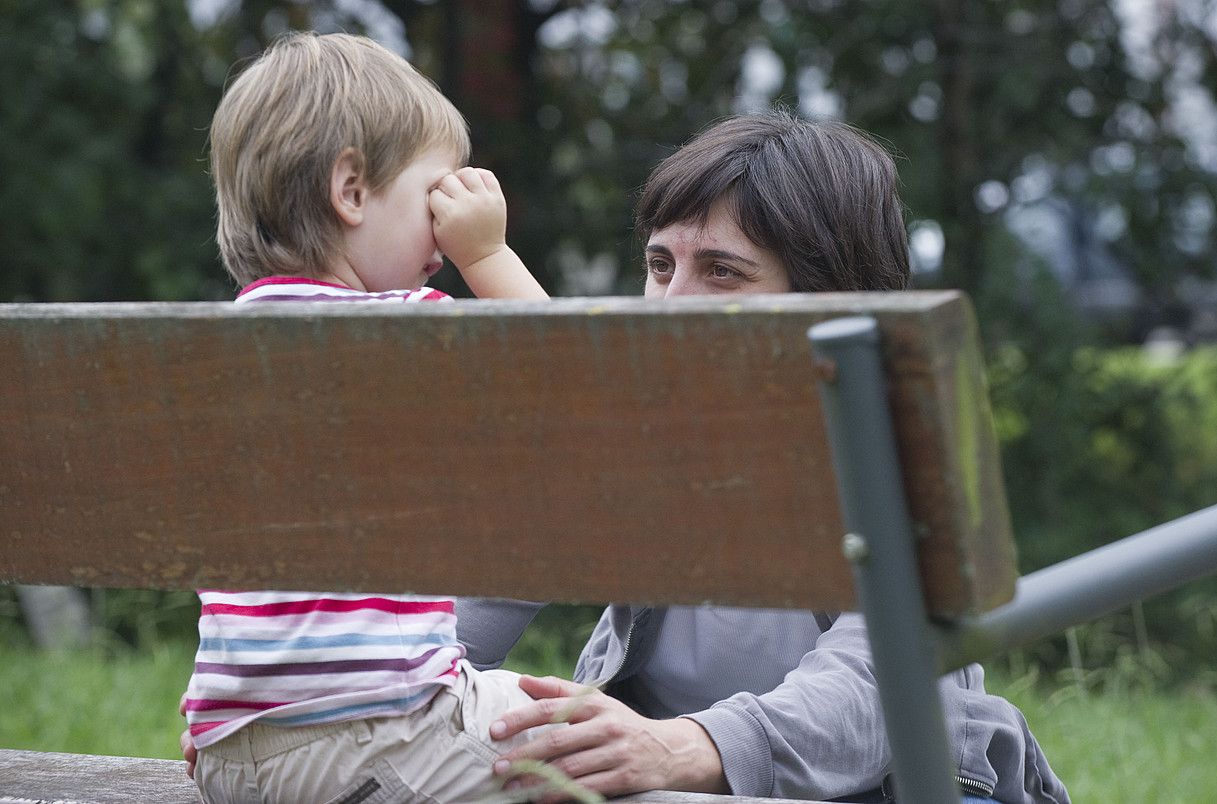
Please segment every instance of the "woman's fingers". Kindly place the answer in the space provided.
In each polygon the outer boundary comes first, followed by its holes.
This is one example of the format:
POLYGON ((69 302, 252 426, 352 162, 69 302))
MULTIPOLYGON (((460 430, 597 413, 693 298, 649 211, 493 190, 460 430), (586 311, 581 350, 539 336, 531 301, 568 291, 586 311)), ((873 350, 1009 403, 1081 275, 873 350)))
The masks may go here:
POLYGON ((530 703, 507 711, 490 726, 490 735, 497 740, 506 739, 534 727, 554 723, 583 721, 592 716, 599 708, 603 694, 591 687, 552 677, 541 678, 521 675, 520 688, 536 700, 530 703))
POLYGON ((571 681, 552 676, 539 677, 528 675, 520 675, 519 687, 535 699, 550 698, 564 696, 576 696, 588 693, 594 688, 571 681))
MULTIPOLYGON (((597 719, 588 722, 545 731, 536 739, 507 753, 495 763, 493 770, 495 775, 508 779, 510 788, 531 787, 553 777, 575 783, 587 789, 604 793, 606 789, 595 785, 615 783, 617 770, 624 764, 620 749, 597 719), (544 776, 534 775, 533 769, 538 762, 549 766, 554 773, 544 776)), ((567 800, 568 796, 559 793, 543 796, 541 802, 567 800)))
POLYGON ((519 761, 534 760, 558 765, 555 760, 602 746, 605 742, 605 736, 595 724, 583 723, 563 728, 549 729, 543 732, 535 739, 504 754, 495 764, 496 773, 511 775, 511 764, 519 761))

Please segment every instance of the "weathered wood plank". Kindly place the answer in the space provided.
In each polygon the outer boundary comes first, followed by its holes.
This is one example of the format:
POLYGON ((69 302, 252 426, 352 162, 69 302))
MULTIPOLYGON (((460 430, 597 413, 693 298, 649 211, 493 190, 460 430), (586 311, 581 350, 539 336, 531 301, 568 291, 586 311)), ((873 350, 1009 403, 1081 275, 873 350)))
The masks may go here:
POLYGON ((621 804, 816 804, 826 804, 818 801, 747 797, 698 793, 690 793, 658 790, 610 799, 621 804))
MULTIPOLYGON (((193 804, 201 800, 196 787, 185 775, 185 763, 181 761, 10 750, 0 749, 0 804, 56 801, 95 804, 193 804)), ((614 799, 625 804, 794 804, 788 800, 767 799, 660 791, 652 791, 614 799)))
POLYGON ((0 749, 0 804, 9 801, 43 801, 88 802, 92 804, 128 804, 133 801, 148 804, 193 804, 201 800, 196 787, 185 773, 185 762, 179 761, 0 749))
POLYGON ((922 567, 933 611, 944 616, 985 610, 1010 598, 1015 576, 1009 525, 970 307, 958 293, 792 295, 653 303, 638 299, 483 302, 411 306, 170 304, 0 305, 0 581, 105 586, 362 589, 496 595, 541 599, 691 602, 840 609, 853 604, 852 581, 839 549, 840 519, 805 331, 812 323, 845 313, 873 313, 880 321, 910 508, 922 534, 922 567))

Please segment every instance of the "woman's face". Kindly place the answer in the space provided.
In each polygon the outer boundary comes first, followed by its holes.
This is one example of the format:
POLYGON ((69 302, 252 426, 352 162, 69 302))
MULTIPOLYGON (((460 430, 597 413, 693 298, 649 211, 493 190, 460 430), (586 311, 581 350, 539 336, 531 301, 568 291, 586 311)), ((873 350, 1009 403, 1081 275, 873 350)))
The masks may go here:
POLYGON ((774 293, 790 292, 791 284, 787 272, 774 253, 755 245, 742 232, 724 202, 718 201, 711 207, 704 228, 695 222, 677 223, 652 232, 645 249, 646 271, 645 298, 656 298, 683 295, 774 293))

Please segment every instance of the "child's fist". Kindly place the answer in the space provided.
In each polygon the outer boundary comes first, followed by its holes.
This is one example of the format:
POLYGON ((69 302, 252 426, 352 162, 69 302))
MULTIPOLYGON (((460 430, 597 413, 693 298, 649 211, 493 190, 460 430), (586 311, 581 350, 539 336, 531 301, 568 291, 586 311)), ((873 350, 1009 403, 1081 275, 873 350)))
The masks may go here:
POLYGON ((481 168, 465 167, 443 178, 429 194, 428 199, 433 218, 433 231, 438 248, 461 270, 505 248, 506 214, 506 203, 499 184, 493 173, 481 168))

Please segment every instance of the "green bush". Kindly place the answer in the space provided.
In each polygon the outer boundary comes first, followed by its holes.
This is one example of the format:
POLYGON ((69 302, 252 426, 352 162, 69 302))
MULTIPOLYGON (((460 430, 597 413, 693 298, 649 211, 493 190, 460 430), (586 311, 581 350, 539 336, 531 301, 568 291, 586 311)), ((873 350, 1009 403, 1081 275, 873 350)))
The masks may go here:
MULTIPOLYGON (((199 601, 194 592, 133 589, 107 589, 95 588, 88 590, 89 616, 93 626, 93 642, 98 645, 118 648, 122 646, 149 649, 166 641, 196 641, 199 601)), ((30 642, 17 596, 16 587, 0 585, 0 645, 24 645, 30 642)))
POLYGON ((993 350, 988 366, 995 417, 1011 506, 1025 571, 1038 568, 1217 502, 1217 347, 1197 348, 1170 362, 1157 361, 1139 348, 1100 349, 1084 347, 1065 353, 1035 355, 1025 345, 1008 343, 993 350))
MULTIPOLYGON (((1217 502, 1217 347, 1194 348, 1173 361, 1162 361, 1138 348, 1101 349, 1085 346, 1053 348, 1052 344, 1031 341, 1032 345, 1007 343, 993 349, 988 363, 992 402, 1023 573, 1053 563, 1217 502)), ((1143 617, 1125 611, 1077 631, 1082 667, 1070 669, 1093 675, 1120 666, 1131 667, 1164 684, 1189 683, 1208 669, 1217 646, 1217 582, 1207 580, 1146 602, 1143 617)), ((1041 642, 1029 650, 1032 660, 1051 673, 1070 664, 1063 636, 1041 642)))

